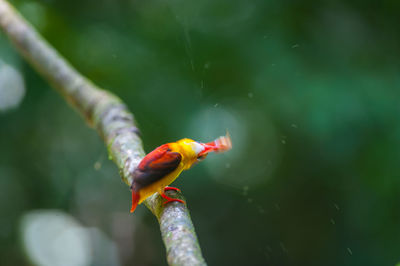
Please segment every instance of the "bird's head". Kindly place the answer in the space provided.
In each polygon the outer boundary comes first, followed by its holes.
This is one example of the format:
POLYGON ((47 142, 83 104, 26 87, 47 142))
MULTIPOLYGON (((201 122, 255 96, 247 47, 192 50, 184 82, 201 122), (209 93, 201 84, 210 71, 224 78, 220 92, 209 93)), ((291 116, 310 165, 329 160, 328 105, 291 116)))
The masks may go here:
POLYGON ((226 136, 222 136, 211 142, 207 143, 201 143, 187 138, 179 140, 177 143, 179 145, 181 152, 186 158, 188 165, 187 169, 193 164, 198 161, 205 159, 209 152, 223 152, 231 149, 232 147, 231 140, 229 135, 227 132, 226 136))

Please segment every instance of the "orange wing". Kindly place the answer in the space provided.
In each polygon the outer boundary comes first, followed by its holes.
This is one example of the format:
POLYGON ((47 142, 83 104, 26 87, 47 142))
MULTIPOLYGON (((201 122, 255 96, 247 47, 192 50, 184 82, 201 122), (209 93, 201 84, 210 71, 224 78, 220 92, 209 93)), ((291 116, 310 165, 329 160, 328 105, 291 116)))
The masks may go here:
POLYGON ((179 165, 182 159, 181 153, 171 151, 168 144, 164 144, 151 152, 144 157, 134 172, 134 179, 132 185, 132 189, 137 192, 142 188, 146 187, 156 182, 175 170, 179 165))

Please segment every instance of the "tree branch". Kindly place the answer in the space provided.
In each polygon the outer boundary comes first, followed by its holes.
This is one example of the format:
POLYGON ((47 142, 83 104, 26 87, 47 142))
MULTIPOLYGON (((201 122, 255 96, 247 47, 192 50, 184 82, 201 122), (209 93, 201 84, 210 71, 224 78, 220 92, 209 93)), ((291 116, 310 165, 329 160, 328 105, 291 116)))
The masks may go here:
MULTIPOLYGON (((79 73, 44 40, 29 23, 25 21, 11 5, 6 0, 0 0, 0 27, 10 40, 21 55, 48 81, 62 94, 64 98, 84 116, 89 124, 96 129, 106 144, 110 155, 119 168, 122 179, 129 187, 132 182, 132 173, 145 154, 143 150, 142 143, 133 116, 122 101, 115 95, 105 90, 99 88, 79 73)), ((157 193, 145 200, 145 204, 158 219, 162 236, 166 248, 168 264, 173 265, 205 265, 188 209, 185 205, 174 203, 163 206, 161 198, 157 193)), ((175 196, 183 198, 181 194, 171 191, 175 196)))

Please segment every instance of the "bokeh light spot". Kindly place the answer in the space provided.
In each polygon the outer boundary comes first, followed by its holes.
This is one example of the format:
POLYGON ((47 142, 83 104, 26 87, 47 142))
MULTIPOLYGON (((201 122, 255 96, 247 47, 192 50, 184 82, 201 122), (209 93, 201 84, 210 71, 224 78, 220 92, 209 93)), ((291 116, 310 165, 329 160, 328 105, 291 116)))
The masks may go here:
POLYGON ((25 89, 24 80, 21 74, 13 67, 5 63, 0 60, 0 111, 3 111, 14 108, 18 106, 22 100, 25 94, 25 89))
POLYGON ((85 228, 80 225, 75 219, 62 212, 53 210, 51 211, 34 211, 23 216, 21 224, 22 236, 23 245, 29 258, 35 265, 46 266, 71 266, 69 265, 81 266, 90 265, 91 261, 91 252, 90 239, 85 228))

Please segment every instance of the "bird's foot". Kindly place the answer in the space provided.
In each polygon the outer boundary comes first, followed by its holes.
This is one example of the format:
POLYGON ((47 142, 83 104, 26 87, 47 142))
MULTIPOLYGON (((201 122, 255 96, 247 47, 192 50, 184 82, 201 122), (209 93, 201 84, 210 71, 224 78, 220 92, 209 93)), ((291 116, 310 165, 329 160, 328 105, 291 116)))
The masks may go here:
POLYGON ((163 193, 160 193, 161 196, 165 199, 167 200, 162 204, 164 205, 170 202, 179 202, 183 204, 184 204, 186 203, 182 200, 174 198, 168 197, 169 196, 165 195, 165 191, 173 190, 176 191, 180 192, 180 189, 172 187, 165 187, 163 193))

